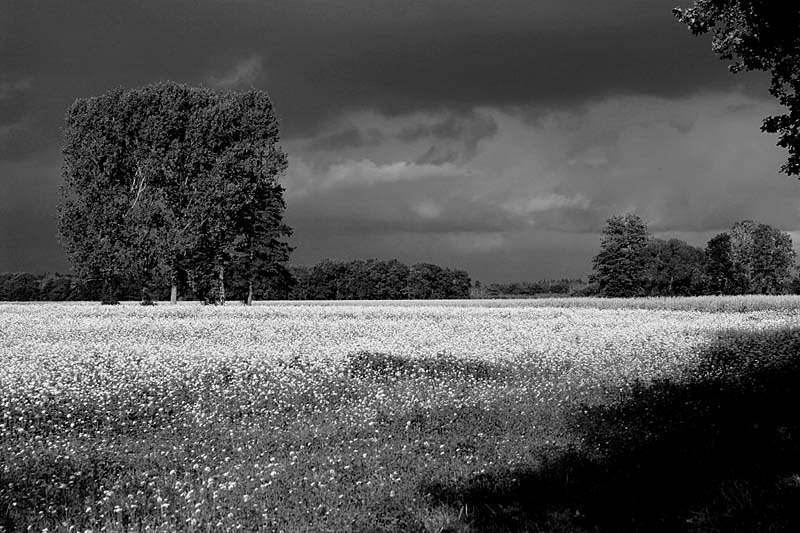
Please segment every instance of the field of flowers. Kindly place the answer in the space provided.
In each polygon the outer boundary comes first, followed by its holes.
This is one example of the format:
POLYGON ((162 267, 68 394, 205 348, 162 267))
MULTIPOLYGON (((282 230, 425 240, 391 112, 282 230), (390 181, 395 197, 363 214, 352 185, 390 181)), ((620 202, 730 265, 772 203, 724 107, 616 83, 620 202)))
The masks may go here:
MULTIPOLYGON (((746 353, 749 362, 791 359, 799 345, 798 298, 760 299, 694 304, 678 299, 656 305, 562 305, 546 301, 441 302, 431 305, 340 303, 207 307, 191 305, 145 307, 78 304, 0 304, 0 530, 97 531, 477 531, 476 513, 497 513, 499 508, 479 510, 453 491, 481 480, 512 486, 562 452, 580 449, 585 438, 575 432, 575 416, 593 409, 608 409, 653 383, 679 383, 698 373, 728 375, 707 361, 708 346, 746 353)), ((548 517, 550 526, 574 519, 556 514, 548 517)))

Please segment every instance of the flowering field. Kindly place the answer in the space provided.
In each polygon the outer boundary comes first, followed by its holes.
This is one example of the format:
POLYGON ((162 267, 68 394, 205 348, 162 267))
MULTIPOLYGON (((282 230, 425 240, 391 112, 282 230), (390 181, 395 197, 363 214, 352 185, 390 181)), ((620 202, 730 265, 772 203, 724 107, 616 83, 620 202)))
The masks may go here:
POLYGON ((494 519, 499 530, 522 530, 536 523, 573 530, 586 521, 572 503, 542 517, 520 509, 519 485, 566 453, 603 453, 599 429, 586 413, 607 412, 656 383, 684 383, 708 377, 727 383, 732 377, 793 359, 800 341, 796 298, 740 300, 726 307, 716 303, 691 305, 680 299, 643 306, 555 306, 561 302, 440 302, 436 305, 354 304, 292 304, 218 307, 63 304, 0 305, 0 530, 107 531, 484 531, 494 519), (477 485, 503 489, 516 506, 474 507, 477 485), (729 354, 709 364, 709 350, 729 354), (595 428, 590 435, 580 431, 582 423, 595 428))

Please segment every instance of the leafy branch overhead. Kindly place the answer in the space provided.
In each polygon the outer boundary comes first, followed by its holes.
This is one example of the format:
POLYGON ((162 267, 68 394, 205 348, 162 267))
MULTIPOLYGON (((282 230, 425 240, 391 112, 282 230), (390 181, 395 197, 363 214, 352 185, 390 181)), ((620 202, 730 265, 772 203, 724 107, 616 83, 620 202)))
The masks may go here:
POLYGON ((761 130, 779 135, 778 145, 788 150, 788 160, 781 166, 781 171, 789 175, 800 175, 800 98, 797 93, 800 88, 800 3, 795 1, 761 0, 696 0, 691 7, 673 9, 674 15, 696 35, 710 33, 712 37, 712 50, 722 59, 732 61, 729 68, 734 74, 743 70, 757 70, 769 72, 771 76, 769 91, 788 112, 781 115, 765 117, 761 130))

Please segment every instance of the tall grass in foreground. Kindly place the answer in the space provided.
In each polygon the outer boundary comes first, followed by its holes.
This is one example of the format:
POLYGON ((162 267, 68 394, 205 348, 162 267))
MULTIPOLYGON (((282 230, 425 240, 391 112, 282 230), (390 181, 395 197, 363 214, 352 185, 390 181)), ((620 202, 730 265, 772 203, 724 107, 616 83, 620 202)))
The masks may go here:
POLYGON ((411 315, 337 310, 333 317, 310 310, 308 323, 297 324, 293 309, 285 315, 256 310, 173 310, 133 308, 97 311, 83 306, 26 310, 22 306, 0 313, 4 331, 0 384, 0 525, 7 530, 210 531, 602 531, 797 531, 800 490, 800 415, 793 409, 800 386, 800 328, 787 326, 793 315, 734 314, 714 316, 708 327, 729 324, 737 329, 716 334, 701 344, 685 343, 687 335, 708 338, 702 318, 632 312, 567 310, 463 314, 458 310, 421 311, 423 322, 410 322, 409 335, 422 334, 423 323, 435 324, 427 335, 467 335, 466 322, 512 355, 496 358, 476 345, 480 357, 466 357, 455 338, 407 353, 353 350, 333 359, 298 352, 295 357, 258 356, 271 343, 299 338, 301 329, 332 327, 347 339, 371 329, 399 335, 391 321, 412 321, 411 315), (521 338, 531 343, 530 351, 513 351, 521 338), (72 334, 78 344, 56 344, 72 334), (78 332, 57 334, 66 324, 78 332), (522 326, 537 329, 523 338, 522 326))
MULTIPOLYGON (((435 505, 423 487, 430 481, 445 483, 487 472, 487 468, 535 463, 540 450, 566 443, 558 420, 562 405, 556 400, 545 404, 518 392, 533 382, 557 378, 557 373, 440 359, 412 361, 383 354, 355 354, 343 372, 329 373, 292 365, 278 373, 244 372, 223 367, 196 375, 192 384, 175 383, 160 389, 118 387, 102 401, 67 400, 44 395, 33 402, 14 397, 4 407, 0 509, 6 528, 92 529, 173 531, 177 529, 316 531, 435 531, 457 517, 447 505, 435 505), (475 398, 480 388, 494 391, 490 401, 475 398), (264 388, 281 391, 275 398, 263 393, 264 388)), ((570 393, 577 398, 594 392, 576 387, 570 393)))

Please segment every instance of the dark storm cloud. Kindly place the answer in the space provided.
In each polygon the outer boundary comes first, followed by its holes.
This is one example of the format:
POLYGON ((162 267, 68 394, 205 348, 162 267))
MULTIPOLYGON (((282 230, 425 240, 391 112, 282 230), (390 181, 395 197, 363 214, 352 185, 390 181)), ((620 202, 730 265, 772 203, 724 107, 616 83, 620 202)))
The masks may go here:
MULTIPOLYGON (((569 206, 565 206, 545 211, 537 214, 534 220, 537 228, 564 233, 596 233, 603 225, 606 219, 611 214, 604 210, 593 208, 585 208, 569 206)), ((564 236, 565 240, 571 237, 564 236)))
POLYGON ((416 159, 415 163, 420 164, 429 164, 438 165, 456 162, 459 158, 459 151, 449 147, 444 147, 437 145, 433 145, 421 156, 416 159))
POLYGON ((285 134, 298 135, 307 132, 322 120, 345 109, 371 107, 388 112, 525 103, 533 101, 545 106, 568 105, 588 97, 625 92, 671 95, 688 93, 700 86, 728 86, 737 83, 711 54, 708 43, 693 37, 671 17, 672 2, 650 0, 598 2, 587 0, 441 1, 392 0, 381 2, 350 0, 346 3, 306 0, 288 2, 159 0, 135 2, 5 2, 0 15, 4 22, 0 62, 6 75, 29 79, 48 88, 41 98, 58 104, 42 106, 57 125, 67 105, 76 97, 93 95, 119 85, 130 86, 166 79, 195 83, 222 79, 219 73, 247 58, 260 57, 263 73, 253 82, 271 93, 282 117, 285 134))
POLYGON ((383 137, 382 133, 378 129, 372 128, 365 132, 356 127, 350 127, 335 133, 321 136, 314 139, 308 144, 308 149, 312 151, 335 151, 347 148, 357 148, 374 145, 380 143, 383 137))
POLYGON ((388 233, 447 234, 498 234, 529 229, 574 232, 596 231, 601 225, 605 211, 599 211, 580 195, 569 196, 555 193, 535 195, 523 190, 516 190, 509 194, 488 194, 482 191, 491 180, 482 174, 465 170, 456 165, 397 163, 382 166, 363 161, 348 161, 330 167, 312 180, 306 180, 305 186, 291 187, 287 198, 289 222, 297 225, 297 233, 330 236, 360 234, 367 236, 388 233))
MULTIPOLYGON (((379 124, 386 130, 407 133, 388 138, 371 160, 361 151, 312 165, 297 159, 290 165, 288 202, 292 220, 310 233, 332 235, 401 232, 423 234, 493 234, 548 231, 561 234, 565 242, 581 234, 598 234, 608 216, 633 211, 644 217, 653 231, 702 233, 724 230, 742 218, 755 218, 789 231, 796 228, 800 194, 795 182, 776 173, 780 154, 773 140, 757 131, 760 118, 775 111, 774 104, 736 93, 708 93, 680 99, 623 96, 597 101, 569 112, 553 111, 533 122, 523 113, 484 108, 480 111, 497 129, 477 146, 474 158, 448 157, 448 149, 461 143, 442 144, 439 152, 428 150, 422 159, 412 163, 416 147, 434 138, 431 125, 452 124, 450 120, 416 114, 406 117, 361 116, 359 120, 365 129, 379 124)), ((454 128, 436 128, 458 139, 454 128)))
POLYGON ((498 132, 498 125, 491 116, 473 111, 469 113, 452 114, 443 120, 430 124, 417 124, 402 129, 398 134, 398 138, 402 141, 408 143, 424 139, 451 141, 459 141, 463 143, 463 150, 459 151, 448 145, 434 144, 421 156, 417 159, 418 163, 441 164, 447 162, 454 162, 459 159, 468 160, 474 157, 478 143, 482 140, 490 138, 498 132))
POLYGON ((21 212, 9 213, 0 213, 0 271, 12 272, 16 271, 41 272, 66 272, 69 268, 69 263, 65 254, 56 243, 56 223, 53 215, 47 214, 34 214, 21 212))
POLYGON ((26 93, 30 86, 28 80, 21 80, 14 82, 0 82, 0 127, 7 126, 15 123, 21 120, 30 110, 31 104, 31 100, 26 93))
POLYGON ((476 232, 485 233, 497 233, 525 227, 525 220, 498 209, 492 204, 473 199, 455 198, 432 201, 426 194, 409 194, 407 188, 385 185, 368 190, 349 188, 325 195, 324 200, 319 197, 311 197, 295 200, 290 211, 290 221, 294 220, 302 231, 319 236, 332 235, 391 233, 401 232, 427 234, 476 232), (387 202, 387 198, 393 198, 393 202, 387 202), (403 197, 398 201, 398 195, 403 197))
POLYGON ((0 271, 67 271, 69 266, 66 256, 58 244, 56 237, 57 225, 58 184, 60 177, 60 162, 57 152, 44 152, 35 159, 7 161, 0 160, 0 185, 7 194, 0 193, 0 271))
POLYGON ((0 160, 17 160, 27 156, 51 145, 52 137, 46 130, 45 124, 48 122, 36 107, 36 97, 29 79, 19 79, 14 81, 0 81, 0 160))
POLYGON ((0 159, 9 160, 19 160, 29 156, 39 150, 44 148, 49 143, 44 143, 41 137, 31 130, 30 125, 22 123, 13 123, 0 129, 0 159))
POLYGON ((443 120, 433 124, 418 124, 405 128, 398 133, 398 138, 404 142, 412 142, 420 139, 433 137, 437 138, 452 139, 456 139, 462 136, 464 132, 463 121, 451 116, 443 120))
POLYGON ((486 279, 521 278, 533 262, 542 276, 560 273, 559 264, 569 264, 571 276, 586 271, 604 216, 629 209, 641 212, 655 229, 707 231, 748 215, 789 229, 797 214, 797 195, 774 177, 782 155, 756 130, 765 112, 766 78, 755 73, 732 76, 711 52, 708 39, 695 38, 670 15, 675 0, 384 0, 265 2, 261 0, 217 0, 65 1, 4 0, 0 2, 0 183, 5 189, 0 201, 0 269, 52 270, 63 267, 64 256, 56 242, 54 214, 60 176, 58 151, 65 112, 75 99, 100 94, 118 86, 131 87, 169 80, 233 91, 253 87, 269 91, 280 117, 283 142, 295 163, 287 176, 287 219, 296 228, 297 262, 335 248, 339 257, 401 255, 407 261, 426 259, 463 266, 478 265, 486 279), (705 113, 716 101, 734 93, 725 112, 705 113))

